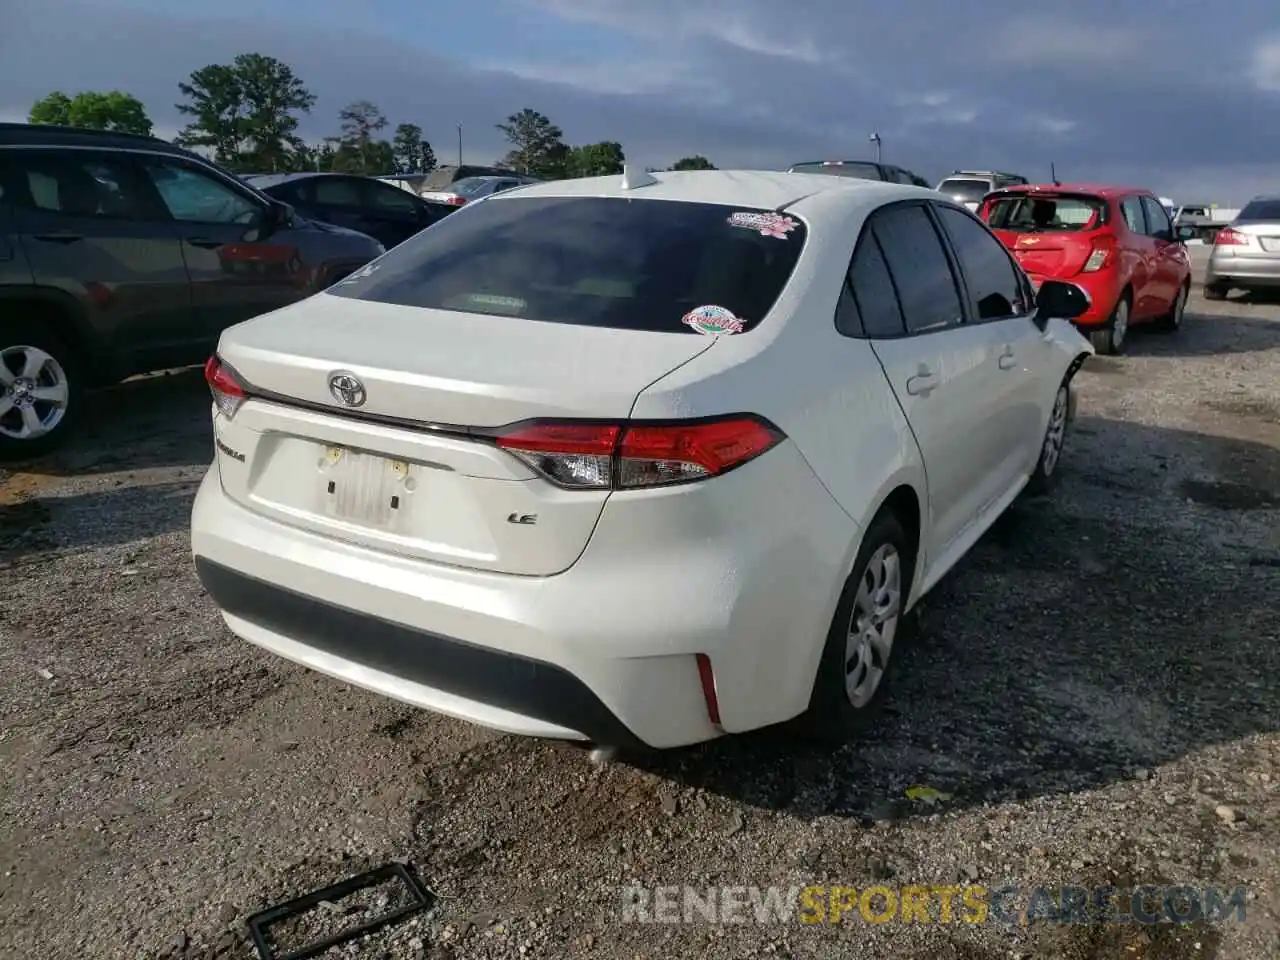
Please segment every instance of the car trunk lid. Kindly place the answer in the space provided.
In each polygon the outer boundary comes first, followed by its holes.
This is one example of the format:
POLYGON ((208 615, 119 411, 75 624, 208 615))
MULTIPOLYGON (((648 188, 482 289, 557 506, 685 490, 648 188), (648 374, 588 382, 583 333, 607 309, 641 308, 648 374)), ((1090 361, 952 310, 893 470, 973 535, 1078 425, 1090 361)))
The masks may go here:
POLYGON ((993 193, 982 204, 979 215, 1012 253, 1025 271, 1038 277, 1069 278, 1080 274, 1101 241, 1111 237, 1106 225, 1106 203, 1101 199, 1090 195, 1038 190, 1032 192, 1019 190, 993 193))
POLYGON ((226 331, 218 355, 244 386, 247 398, 232 418, 218 416, 215 423, 220 475, 228 495, 249 509, 308 532, 407 557, 521 575, 550 575, 570 567, 585 547, 609 492, 560 489, 493 443, 493 428, 537 418, 626 419, 642 389, 711 347, 716 339, 689 334, 595 328, 353 300, 324 294, 226 331), (356 406, 347 405, 329 383, 336 373, 359 382, 343 382, 356 406))

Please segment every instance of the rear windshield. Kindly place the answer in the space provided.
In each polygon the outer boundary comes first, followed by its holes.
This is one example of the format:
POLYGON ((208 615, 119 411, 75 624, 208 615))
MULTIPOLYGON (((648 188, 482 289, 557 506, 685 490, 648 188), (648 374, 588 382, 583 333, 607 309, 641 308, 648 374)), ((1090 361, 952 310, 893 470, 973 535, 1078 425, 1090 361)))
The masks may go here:
POLYGON ((991 191, 990 181, 969 178, 946 179, 937 187, 937 191, 963 202, 979 202, 991 191))
POLYGON ((1253 200, 1246 204, 1237 217, 1237 221, 1280 221, 1280 200, 1253 200))
POLYGON ((459 180, 472 177, 498 174, 496 170, 489 168, 465 165, 460 167, 456 166, 437 167, 431 171, 419 188, 423 191, 443 191, 459 180))
POLYGON ((789 172, 804 172, 863 179, 878 180, 882 179, 880 168, 874 164, 861 162, 841 162, 837 163, 812 162, 797 164, 791 167, 789 172))
POLYGON ((739 333, 753 329, 770 310, 787 283, 806 241, 806 227, 798 218, 760 209, 674 201, 587 197, 497 197, 458 210, 329 290, 335 295, 390 304, 599 327, 694 334, 739 333))
POLYGON ((465 197, 477 194, 494 182, 494 178, 486 177, 468 177, 453 182, 449 192, 465 197))
POLYGON ((1096 229, 1107 222, 1107 208, 1104 201, 1096 197, 1081 195, 1038 195, 1016 194, 993 198, 988 204, 983 215, 991 228, 1019 232, 1070 232, 1096 229))

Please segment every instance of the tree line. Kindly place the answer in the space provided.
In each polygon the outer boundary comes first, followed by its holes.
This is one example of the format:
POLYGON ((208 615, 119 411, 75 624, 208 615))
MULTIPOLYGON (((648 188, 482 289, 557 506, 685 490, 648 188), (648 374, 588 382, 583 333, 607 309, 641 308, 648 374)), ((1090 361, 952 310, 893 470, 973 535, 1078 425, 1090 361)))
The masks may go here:
MULTIPOLYGON (((375 103, 365 100, 353 101, 338 112, 338 133, 311 144, 299 135, 300 116, 311 114, 316 98, 287 63, 259 53, 237 55, 230 64, 211 64, 197 70, 177 86, 184 100, 175 107, 189 121, 174 140, 179 145, 206 150, 218 163, 238 173, 313 171, 365 174, 426 173, 437 165, 436 155, 421 126, 407 121, 395 125, 389 140, 383 135, 391 123, 375 103)), ((497 125, 512 149, 494 165, 541 179, 558 179, 622 173, 625 156, 621 143, 609 141, 574 146, 566 142, 564 132, 545 115, 527 107, 497 125)), ((72 95, 56 90, 35 103, 28 114, 30 123, 55 124, 151 136, 154 128, 143 103, 126 91, 85 91, 72 95)), ((716 169, 704 156, 680 158, 669 170, 716 169)))

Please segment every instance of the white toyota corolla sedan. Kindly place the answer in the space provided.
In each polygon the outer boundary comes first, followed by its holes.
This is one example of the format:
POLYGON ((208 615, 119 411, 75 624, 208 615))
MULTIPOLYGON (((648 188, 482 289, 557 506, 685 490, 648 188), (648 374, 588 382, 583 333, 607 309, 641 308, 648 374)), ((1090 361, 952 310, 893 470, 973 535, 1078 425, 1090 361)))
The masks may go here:
POLYGON ((197 573, 234 634, 292 661, 408 703, 509 732, 626 747, 670 748, 797 718, 812 731, 841 737, 876 709, 904 617, 1025 488, 1044 490, 1055 477, 1073 409, 1071 379, 1092 349, 1069 321, 1088 305, 1080 289, 1048 280, 1037 292, 997 239, 970 212, 925 188, 811 175, 733 171, 627 174, 532 185, 464 207, 326 292, 226 330, 208 367, 216 454, 193 507, 192 540, 197 573))

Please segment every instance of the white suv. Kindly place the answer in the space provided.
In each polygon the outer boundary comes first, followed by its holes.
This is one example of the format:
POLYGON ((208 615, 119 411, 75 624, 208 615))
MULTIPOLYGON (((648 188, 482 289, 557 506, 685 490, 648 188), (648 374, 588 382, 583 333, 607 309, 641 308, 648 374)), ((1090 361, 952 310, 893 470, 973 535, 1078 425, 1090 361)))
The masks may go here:
POLYGON ((197 572, 235 634, 298 663, 410 703, 506 731, 623 746, 674 747, 804 716, 812 729, 843 736, 876 706, 903 617, 1029 483, 1043 490, 1055 476, 1071 409, 1070 379, 1091 348, 1067 321, 1086 307, 1080 289, 1048 281, 1037 294, 1005 249, 973 215, 926 189, 842 178, 734 171, 626 175, 540 184, 462 208, 325 293, 227 330, 209 364, 216 456, 195 502, 191 532, 197 572))

